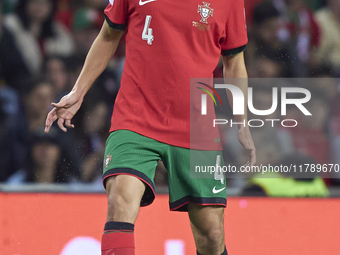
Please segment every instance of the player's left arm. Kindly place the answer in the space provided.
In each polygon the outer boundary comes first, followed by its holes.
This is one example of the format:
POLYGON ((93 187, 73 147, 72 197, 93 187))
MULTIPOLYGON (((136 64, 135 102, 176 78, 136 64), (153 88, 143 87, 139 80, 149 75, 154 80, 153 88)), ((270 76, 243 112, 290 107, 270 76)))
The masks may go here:
MULTIPOLYGON (((245 125, 239 124, 238 139, 240 143, 245 149, 247 151, 249 160, 248 159, 247 165, 253 166, 256 161, 256 151, 254 143, 249 129, 247 115, 247 111, 248 107, 247 103, 248 101, 247 97, 248 93, 248 77, 245 65, 244 58, 244 52, 239 53, 234 55, 222 56, 223 68, 223 74, 225 81, 229 78, 233 78, 233 81, 235 81, 235 85, 241 89, 245 98, 244 103, 245 103, 244 108, 245 110, 244 115, 234 115, 235 120, 239 123, 245 123, 245 125)), ((232 108, 233 102, 233 98, 231 92, 227 89, 228 100, 232 108)))

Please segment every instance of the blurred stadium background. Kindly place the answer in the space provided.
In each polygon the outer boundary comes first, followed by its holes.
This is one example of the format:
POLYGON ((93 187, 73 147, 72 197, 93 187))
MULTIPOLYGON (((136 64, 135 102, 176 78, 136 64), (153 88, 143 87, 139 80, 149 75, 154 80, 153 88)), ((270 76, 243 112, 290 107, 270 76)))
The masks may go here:
MULTIPOLYGON (((101 184, 102 161, 112 107, 119 88, 125 53, 124 38, 107 68, 91 88, 74 120, 76 128, 64 133, 54 126, 48 135, 43 133, 45 119, 52 101, 57 101, 71 89, 80 71, 86 55, 104 20, 103 12, 108 0, 1 0, 0 5, 0 202, 0 254, 11 255, 47 254, 54 255, 76 255, 73 249, 79 245, 84 248, 82 255, 100 254, 98 248, 106 211, 105 192, 101 184)), ((314 109, 312 123, 301 116, 295 116, 301 124, 298 129, 283 130, 279 128, 254 133, 259 163, 268 164, 295 163, 340 164, 340 84, 336 78, 340 78, 340 0, 245 0, 249 40, 245 53, 249 78, 323 78, 322 83, 311 92, 315 99, 310 107, 314 109)), ((340 247, 337 242, 340 231, 340 172, 332 171, 301 180, 298 176, 276 176, 275 182, 259 183, 253 178, 229 178, 227 185, 229 197, 226 215, 226 238, 230 253, 239 255, 248 254, 274 255, 289 254, 340 254, 340 247), (297 192, 287 192, 286 179, 290 179, 289 189, 297 192), (282 189, 277 192, 272 192, 273 185, 282 189), (307 183, 312 188, 300 190, 307 183)), ((153 206, 142 209, 136 228, 137 254, 172 255, 195 254, 187 214, 168 212, 167 197, 167 173, 160 162, 155 179, 158 195, 153 206)), ((239 166, 244 160, 242 151, 235 149, 232 130, 223 130, 221 136, 228 145, 224 155, 226 161, 239 166)), ((264 88, 256 97, 258 106, 266 108, 271 102, 271 94, 264 88)), ((213 73, 217 79, 222 76, 221 62, 213 73)))

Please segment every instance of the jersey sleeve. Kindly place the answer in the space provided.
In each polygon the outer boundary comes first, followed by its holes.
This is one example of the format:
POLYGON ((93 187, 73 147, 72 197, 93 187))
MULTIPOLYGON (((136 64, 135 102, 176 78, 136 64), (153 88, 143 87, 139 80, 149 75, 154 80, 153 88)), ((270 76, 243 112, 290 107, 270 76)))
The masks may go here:
POLYGON ((126 26, 128 15, 127 16, 128 11, 128 7, 127 0, 110 0, 110 2, 104 11, 106 21, 112 29, 125 31, 124 30, 126 26))
POLYGON ((226 37, 222 40, 221 47, 221 52, 223 56, 230 56, 235 55, 243 51, 248 43, 247 30, 245 16, 244 0, 235 0, 230 2, 230 7, 226 24, 226 37))

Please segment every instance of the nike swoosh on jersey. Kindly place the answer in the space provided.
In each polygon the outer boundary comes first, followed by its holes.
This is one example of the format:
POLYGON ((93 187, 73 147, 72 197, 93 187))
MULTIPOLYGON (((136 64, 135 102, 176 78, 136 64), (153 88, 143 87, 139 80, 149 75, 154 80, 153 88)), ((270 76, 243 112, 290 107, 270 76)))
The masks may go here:
POLYGON ((226 187, 224 187, 220 189, 217 189, 216 191, 216 186, 214 186, 214 188, 212 190, 213 193, 216 194, 224 190, 226 187))
POLYGON ((151 2, 158 1, 156 0, 148 0, 143 2, 142 0, 139 0, 139 5, 141 6, 151 2))

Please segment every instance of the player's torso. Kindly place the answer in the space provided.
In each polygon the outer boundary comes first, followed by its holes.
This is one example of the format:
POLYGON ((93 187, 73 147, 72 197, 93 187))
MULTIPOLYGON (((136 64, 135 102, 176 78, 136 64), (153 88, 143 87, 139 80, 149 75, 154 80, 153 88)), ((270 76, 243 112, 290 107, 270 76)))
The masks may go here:
POLYGON ((184 61, 182 68, 189 68, 194 63, 203 66, 211 72, 217 63, 220 55, 220 42, 226 35, 225 26, 228 13, 227 5, 230 0, 212 0, 205 2, 198 0, 181 1, 175 0, 128 0, 128 19, 127 46, 128 54, 136 54, 142 53, 145 60, 155 59, 160 57, 165 61, 184 61))
POLYGON ((145 21, 150 19, 149 27, 152 28, 155 36, 154 41, 156 42, 158 33, 162 34, 163 29, 169 32, 174 32, 176 31, 181 34, 191 33, 198 30, 204 32, 208 31, 213 32, 218 36, 223 34, 228 11, 227 3, 232 0, 210 0, 206 2, 199 0, 180 1, 176 0, 127 0, 129 4, 128 3, 129 18, 128 22, 130 30, 144 28, 145 24, 145 21))
POLYGON ((112 122, 111 131, 119 129, 128 129, 157 140, 181 147, 190 147, 190 78, 212 77, 213 72, 220 59, 221 49, 220 43, 226 36, 226 24, 229 12, 228 3, 240 0, 212 0, 205 2, 198 0, 181 1, 177 0, 126 0, 128 8, 127 17, 126 50, 126 57, 120 91, 116 100, 112 122))

